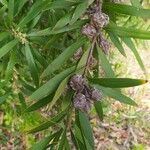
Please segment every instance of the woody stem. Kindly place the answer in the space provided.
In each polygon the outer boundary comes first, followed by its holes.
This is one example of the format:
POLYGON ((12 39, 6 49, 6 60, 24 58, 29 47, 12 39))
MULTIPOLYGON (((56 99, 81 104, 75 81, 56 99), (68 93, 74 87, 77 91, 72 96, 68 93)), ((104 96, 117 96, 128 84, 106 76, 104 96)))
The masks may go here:
POLYGON ((83 74, 84 77, 88 69, 90 60, 93 53, 93 52, 95 45, 97 37, 98 36, 95 36, 92 41, 91 47, 90 47, 87 59, 85 67, 83 74))

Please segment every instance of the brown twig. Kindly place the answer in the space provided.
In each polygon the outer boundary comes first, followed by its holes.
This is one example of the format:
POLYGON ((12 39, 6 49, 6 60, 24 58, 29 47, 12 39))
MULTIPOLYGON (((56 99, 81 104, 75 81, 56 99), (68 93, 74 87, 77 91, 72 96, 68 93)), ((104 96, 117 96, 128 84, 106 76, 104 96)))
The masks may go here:
POLYGON ((90 60, 91 56, 92 56, 95 45, 97 37, 98 36, 95 36, 92 41, 91 47, 90 47, 89 51, 88 56, 85 67, 83 74, 84 77, 85 75, 87 70, 89 66, 88 67, 90 60))

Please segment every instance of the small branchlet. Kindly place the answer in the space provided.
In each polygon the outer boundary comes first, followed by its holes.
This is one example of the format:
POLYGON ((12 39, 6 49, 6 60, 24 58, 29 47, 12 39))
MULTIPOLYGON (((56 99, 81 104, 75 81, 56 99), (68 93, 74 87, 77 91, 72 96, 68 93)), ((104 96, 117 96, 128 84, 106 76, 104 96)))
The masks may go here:
POLYGON ((101 48, 102 48, 105 53, 107 53, 110 47, 109 43, 104 37, 101 30, 109 24, 109 16, 103 12, 102 11, 102 1, 96 0, 90 7, 87 11, 88 17, 89 15, 90 22, 83 26, 81 30, 81 32, 82 34, 87 36, 92 42, 95 37, 96 39, 96 40, 101 48))
POLYGON ((69 84, 72 89, 76 92, 73 98, 73 104, 74 108, 78 109, 84 112, 88 112, 90 110, 93 103, 102 99, 102 93, 98 90, 89 86, 88 83, 85 78, 81 75, 75 75, 71 77, 70 80, 69 84))
POLYGON ((19 42, 20 40, 22 44, 28 43, 27 36, 26 34, 19 31, 19 29, 15 30, 17 29, 12 28, 11 31, 12 31, 12 35, 16 38, 19 39, 19 42))

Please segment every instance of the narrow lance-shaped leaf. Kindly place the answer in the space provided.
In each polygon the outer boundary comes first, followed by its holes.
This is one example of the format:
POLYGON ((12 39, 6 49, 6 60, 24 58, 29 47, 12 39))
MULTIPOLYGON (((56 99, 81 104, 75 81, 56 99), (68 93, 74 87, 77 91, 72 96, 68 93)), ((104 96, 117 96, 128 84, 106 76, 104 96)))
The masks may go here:
POLYGON ((78 141, 72 130, 70 128, 71 139, 76 149, 79 149, 79 146, 78 141))
POLYGON ((44 69, 48 64, 47 61, 42 55, 39 51, 38 49, 33 49, 33 54, 34 56, 41 65, 44 69))
MULTIPOLYGON (((72 141, 77 143, 74 143, 76 147, 79 147, 80 149, 86 149, 86 145, 85 146, 84 137, 82 136, 81 129, 79 125, 79 120, 77 124, 77 119, 74 126, 74 130, 76 131, 74 132, 74 137, 73 137, 74 139, 72 139, 77 141, 72 141), (77 125, 78 124, 78 125, 77 125)), ((78 116, 75 116, 78 117, 78 116)))
POLYGON ((123 103, 135 106, 137 105, 132 99, 124 95, 119 91, 115 89, 108 88, 97 85, 94 85, 94 87, 95 87, 103 92, 104 95, 112 98, 121 102, 122 103, 123 103))
POLYGON ((27 43, 25 46, 25 52, 27 61, 30 69, 31 75, 33 79, 36 86, 38 87, 39 85, 39 77, 37 67, 34 60, 30 47, 27 43))
POLYGON ((12 74, 13 74, 13 70, 16 63, 16 52, 15 51, 11 53, 10 60, 9 60, 5 74, 5 79, 8 80, 10 79, 12 74))
POLYGON ((85 38, 80 38, 78 41, 70 46, 57 57, 44 71, 42 75, 42 77, 45 77, 49 75, 55 71, 60 68, 60 65, 61 67, 63 63, 72 57, 76 50, 82 46, 86 40, 85 38))
POLYGON ((136 59, 138 62, 141 68, 146 75, 146 70, 142 60, 133 42, 130 38, 122 38, 123 42, 129 47, 134 54, 136 59))
POLYGON ((62 130, 62 129, 57 132, 51 135, 45 137, 40 141, 36 143, 30 148, 27 150, 39 150, 37 149, 41 150, 45 150, 50 141, 56 136, 58 135, 56 134, 61 134, 62 130))
POLYGON ((144 84, 148 82, 147 80, 138 79, 122 78, 92 78, 94 79, 89 79, 89 81, 93 84, 97 84, 105 87, 116 88, 123 88, 136 86, 144 84))
POLYGON ((8 7, 8 13, 9 21, 12 22, 14 13, 14 0, 9 0, 8 7))
POLYGON ((109 32, 109 34, 110 38, 113 43, 117 48, 122 55, 126 57, 126 54, 124 49, 119 39, 115 34, 116 33, 113 33, 109 32))
POLYGON ((87 141, 87 145, 88 147, 87 148, 91 147, 89 148, 94 149, 94 142, 92 128, 91 128, 89 120, 87 115, 84 113, 80 111, 78 111, 78 115, 79 119, 80 127, 82 134, 85 138, 85 144, 87 141))
POLYGON ((68 78, 70 77, 65 78, 63 81, 62 81, 57 89, 53 98, 49 106, 49 110, 51 110, 51 108, 55 105, 57 101, 64 92, 65 89, 67 85, 68 81, 68 78))
POLYGON ((27 105, 24 97, 22 93, 18 93, 18 98, 20 102, 21 106, 23 110, 26 109, 27 105))
POLYGON ((55 145, 57 145, 60 138, 62 134, 63 130, 63 128, 61 128, 59 132, 56 133, 54 138, 53 139, 53 140, 50 145, 47 146, 47 148, 54 149, 55 147, 55 145))
POLYGON ((77 70, 82 67, 84 68, 82 69, 77 73, 82 74, 83 74, 85 66, 86 66, 87 56, 88 58, 89 51, 88 50, 86 51, 85 52, 82 56, 78 63, 76 70, 77 70))
POLYGON ((88 21, 86 20, 80 20, 76 22, 72 25, 67 25, 61 28, 54 29, 51 27, 46 28, 46 29, 30 33, 27 35, 28 37, 37 36, 43 36, 54 35, 62 33, 67 32, 74 30, 79 29, 88 21))
POLYGON ((79 17, 81 17, 82 14, 84 14, 88 6, 88 1, 83 1, 85 2, 80 3, 76 8, 71 20, 70 23, 71 24, 75 23, 79 17))
POLYGON ((49 95, 46 97, 42 99, 41 99, 38 101, 34 103, 27 108, 26 107, 25 112, 30 112, 40 109, 40 108, 45 106, 52 101, 53 97, 54 94, 50 94, 52 95, 49 95))
POLYGON ((66 25, 70 22, 71 17, 71 13, 69 13, 67 14, 60 19, 56 24, 53 29, 53 30, 64 27, 66 25))
POLYGON ((13 40, 2 47, 0 49, 0 58, 1 58, 5 55, 11 50, 14 48, 12 47, 15 47, 18 42, 15 38, 14 40, 13 40))
POLYGON ((5 6, 9 5, 8 4, 7 0, 1 0, 0 3, 4 5, 5 6))
POLYGON ((67 138, 66 137, 66 128, 65 128, 62 134, 62 136, 59 143, 58 150, 63 150, 65 145, 65 142, 67 138))
POLYGON ((51 126, 58 124, 66 115, 70 106, 67 107, 67 108, 59 113, 54 117, 47 121, 32 129, 26 132, 29 133, 35 133, 46 129, 50 127, 51 126))
MULTIPOLYGON (((103 8, 105 8, 103 9, 107 11, 109 10, 110 12, 114 12, 116 13, 129 15, 134 16, 145 18, 150 18, 150 9, 144 9, 136 7, 123 4, 108 3, 104 3, 103 8)), ((135 0, 137 1, 139 0, 135 0)))
POLYGON ((53 2, 48 4, 48 1, 47 4, 44 10, 55 9, 66 9, 76 4, 77 2, 73 0, 74 1, 70 0, 72 1, 68 0, 70 1, 62 0, 57 0, 53 1, 53 2))
POLYGON ((50 136, 45 137, 39 142, 35 144, 30 148, 27 150, 35 150, 40 149, 41 150, 45 150, 45 149, 50 141, 53 139, 53 136, 49 135, 50 136))
POLYGON ((15 11, 15 15, 14 16, 18 15, 18 14, 21 10, 22 8, 28 0, 18 0, 20 1, 16 2, 15 8, 18 8, 13 11, 15 11))
POLYGON ((1 8, 0 9, 0 19, 3 20, 3 17, 7 8, 7 6, 5 5, 1 8))
POLYGON ((97 45, 96 44, 97 52, 98 52, 99 64, 101 65, 105 72, 105 76, 109 78, 114 77, 115 77, 114 73, 110 64, 105 55, 102 51, 100 47, 97 45))
POLYGON ((106 27, 105 26, 105 30, 109 32, 115 33, 117 35, 121 37, 127 37, 141 39, 146 39, 144 40, 148 39, 146 40, 150 39, 150 32, 148 31, 146 31, 138 29, 134 29, 130 27, 126 28, 128 27, 122 27, 110 24, 106 27))
POLYGON ((0 35, 0 41, 1 41, 9 36, 9 33, 7 32, 1 32, 0 35))
POLYGON ((103 120, 103 111, 102 102, 100 101, 98 101, 94 103, 94 106, 100 120, 103 120))
POLYGON ((33 5, 30 10, 27 14, 20 22, 18 25, 19 28, 22 28, 35 17, 44 9, 42 8, 45 8, 46 4, 47 2, 47 4, 52 2, 48 2, 48 0, 45 1, 36 1, 33 5))
POLYGON ((33 93, 30 97, 31 99, 35 100, 39 100, 45 97, 55 91, 58 86, 62 80, 70 74, 75 70, 75 67, 70 67, 72 68, 69 68, 57 75, 51 79, 45 84, 43 85, 33 93))

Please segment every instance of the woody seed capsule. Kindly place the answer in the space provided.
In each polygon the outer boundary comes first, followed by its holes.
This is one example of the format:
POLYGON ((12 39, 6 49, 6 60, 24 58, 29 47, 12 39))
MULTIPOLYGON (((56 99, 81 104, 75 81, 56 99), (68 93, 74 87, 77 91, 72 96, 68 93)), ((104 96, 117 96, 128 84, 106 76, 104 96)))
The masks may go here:
POLYGON ((96 26, 102 28, 106 26, 109 22, 109 16, 104 13, 99 12, 101 13, 98 12, 96 12, 98 13, 94 13, 91 18, 92 20, 95 25, 96 26))
POLYGON ((86 96, 85 95, 81 93, 77 93, 74 98, 73 103, 73 104, 76 109, 80 109, 82 111, 86 112, 90 109, 91 105, 89 101, 86 100, 86 96))
POLYGON ((70 82, 71 83, 69 83, 72 89, 76 91, 82 91, 84 87, 85 83, 85 80, 82 75, 75 75, 71 77, 70 82))
POLYGON ((85 35, 89 38, 91 39, 96 36, 97 32, 95 28, 95 27, 90 24, 87 24, 83 26, 81 31, 83 35, 85 35))
POLYGON ((91 95, 91 99, 95 101, 98 101, 102 99, 102 93, 98 90, 94 88, 93 90, 92 88, 91 95))

